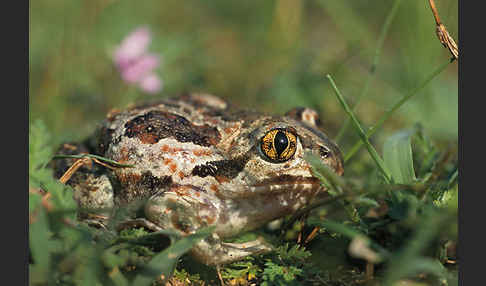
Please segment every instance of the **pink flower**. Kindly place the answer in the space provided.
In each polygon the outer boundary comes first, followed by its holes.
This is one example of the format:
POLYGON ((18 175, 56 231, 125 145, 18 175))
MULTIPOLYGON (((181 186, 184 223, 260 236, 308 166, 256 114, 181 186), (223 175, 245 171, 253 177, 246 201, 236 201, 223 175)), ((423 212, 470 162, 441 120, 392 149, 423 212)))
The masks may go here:
POLYGON ((161 90, 162 86, 162 82, 159 77, 155 74, 150 74, 141 80, 140 85, 141 89, 148 93, 156 93, 161 90))
POLYGON ((152 54, 144 54, 132 62, 128 65, 121 69, 121 73, 122 77, 126 82, 131 83, 136 83, 141 81, 144 77, 152 72, 159 64, 159 59, 156 55, 152 54))
POLYGON ((151 36, 149 31, 147 27, 142 27, 135 30, 127 36, 123 40, 116 50, 114 56, 115 63, 122 68, 128 65, 139 57, 146 52, 148 45, 151 41, 151 36))
POLYGON ((162 87, 162 83, 159 77, 154 71, 159 65, 160 61, 159 56, 147 52, 147 48, 151 40, 150 32, 147 27, 142 27, 135 30, 123 39, 120 45, 116 49, 114 53, 114 62, 118 69, 123 80, 130 84, 138 84, 141 89, 149 93, 155 93, 160 91, 162 87))

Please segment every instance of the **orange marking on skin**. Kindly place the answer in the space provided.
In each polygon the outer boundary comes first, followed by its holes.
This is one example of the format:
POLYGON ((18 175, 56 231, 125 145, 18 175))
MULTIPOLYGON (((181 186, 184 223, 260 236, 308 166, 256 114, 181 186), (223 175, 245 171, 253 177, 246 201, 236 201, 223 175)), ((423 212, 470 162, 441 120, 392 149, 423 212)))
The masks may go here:
POLYGON ((123 164, 127 162, 128 162, 129 158, 128 148, 125 146, 121 148, 120 153, 120 157, 117 161, 122 164, 123 164))
POLYGON ((216 145, 218 144, 220 139, 218 138, 211 137, 210 139, 209 137, 209 143, 212 145, 216 145))
POLYGON ((221 184, 227 182, 231 181, 230 180, 229 178, 222 176, 215 176, 215 179, 221 184))
POLYGON ((168 152, 170 148, 168 145, 163 145, 161 148, 162 152, 168 152))
POLYGON ((213 217, 205 217, 207 222, 209 223, 207 224, 213 224, 215 220, 215 218, 213 217))
POLYGON ((171 164, 169 167, 171 171, 171 172, 175 172, 177 169, 177 165, 175 164, 171 164))
POLYGON ((170 158, 166 158, 167 159, 164 159, 163 163, 165 164, 163 165, 168 165, 172 163, 173 160, 170 158))
POLYGON ((232 128, 230 127, 228 127, 224 129, 224 132, 228 134, 230 134, 232 132, 232 128))
POLYGON ((211 186, 210 184, 210 189, 215 192, 218 192, 218 187, 216 185, 212 184, 211 186))
POLYGON ((183 179, 185 176, 185 174, 181 171, 179 171, 179 175, 180 179, 183 179))
POLYGON ((177 186, 173 188, 170 190, 173 191, 178 195, 181 196, 187 195, 187 191, 191 189, 190 187, 184 186, 177 186))
POLYGON ((193 163, 195 163, 195 159, 194 158, 190 158, 190 162, 193 163))
POLYGON ((144 133, 142 133, 138 135, 138 137, 141 141, 142 143, 147 144, 153 144, 157 143, 158 139, 156 135, 152 134, 144 133))
POLYGON ((193 154, 196 156, 209 156, 213 153, 210 150, 198 149, 194 150, 193 149, 193 154))
POLYGON ((194 194, 198 197, 200 197, 200 193, 198 192, 197 192, 194 194))

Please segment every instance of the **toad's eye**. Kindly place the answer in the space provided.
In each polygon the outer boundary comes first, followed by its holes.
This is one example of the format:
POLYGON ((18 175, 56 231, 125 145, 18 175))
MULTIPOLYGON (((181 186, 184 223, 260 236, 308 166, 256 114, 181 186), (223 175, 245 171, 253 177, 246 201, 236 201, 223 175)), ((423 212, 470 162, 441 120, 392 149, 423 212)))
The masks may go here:
POLYGON ((273 129, 268 131, 261 140, 261 149, 263 153, 266 157, 272 161, 277 162, 283 162, 288 160, 292 158, 295 153, 296 149, 296 143, 297 139, 295 135, 291 132, 287 130, 283 129, 273 129))

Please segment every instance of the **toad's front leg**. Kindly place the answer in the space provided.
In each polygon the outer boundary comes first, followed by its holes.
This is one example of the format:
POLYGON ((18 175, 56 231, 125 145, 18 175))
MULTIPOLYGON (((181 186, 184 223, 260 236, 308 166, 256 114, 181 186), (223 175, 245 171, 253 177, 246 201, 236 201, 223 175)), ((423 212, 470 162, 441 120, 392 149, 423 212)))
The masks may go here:
POLYGON ((264 253, 272 250, 271 246, 262 239, 259 239, 242 243, 223 243, 217 234, 213 233, 212 235, 196 244, 192 250, 192 255, 200 261, 207 265, 220 265, 240 260, 246 256, 264 253))
MULTIPOLYGON (((78 206, 78 219, 93 226, 101 227, 105 227, 114 206, 114 189, 110 180, 109 173, 105 166, 86 161, 90 163, 83 162, 83 159, 69 158, 59 158, 49 163, 54 171, 54 176, 60 180, 64 179, 63 183, 69 184, 73 191, 73 197, 78 206), (71 168, 81 162, 79 168, 73 169, 71 168)), ((56 155, 76 155, 94 153, 94 148, 88 139, 85 143, 65 143, 56 151, 56 155)))
POLYGON ((216 198, 191 186, 172 186, 166 191, 153 196, 147 203, 145 209, 145 214, 147 219, 164 229, 168 229, 177 231, 183 235, 187 235, 195 232, 204 227, 216 225, 216 230, 213 234, 197 243, 191 251, 193 256, 206 265, 219 265, 228 263, 239 260, 247 256, 267 252, 272 250, 271 246, 260 239, 243 243, 224 243, 218 233, 218 226, 223 206, 222 202, 216 198))

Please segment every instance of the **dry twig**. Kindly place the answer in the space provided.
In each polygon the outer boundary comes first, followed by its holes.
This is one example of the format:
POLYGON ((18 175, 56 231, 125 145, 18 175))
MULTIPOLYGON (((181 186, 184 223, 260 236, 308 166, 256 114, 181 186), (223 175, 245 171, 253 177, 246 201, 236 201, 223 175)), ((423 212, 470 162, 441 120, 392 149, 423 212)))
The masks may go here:
POLYGON ((458 52, 458 47, 454 40, 449 34, 446 28, 442 23, 438 14, 435 4, 434 0, 429 0, 429 3, 436 22, 436 33, 440 41, 444 47, 448 48, 453 57, 453 59, 457 60, 458 58, 459 50, 458 52))
POLYGON ((78 159, 62 176, 59 180, 62 184, 65 184, 80 167, 91 163, 91 159, 89 158, 81 158, 83 159, 78 159))
POLYGON ((312 231, 307 237, 304 242, 304 244, 307 244, 316 237, 320 228, 316 226, 312 231))

